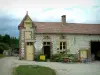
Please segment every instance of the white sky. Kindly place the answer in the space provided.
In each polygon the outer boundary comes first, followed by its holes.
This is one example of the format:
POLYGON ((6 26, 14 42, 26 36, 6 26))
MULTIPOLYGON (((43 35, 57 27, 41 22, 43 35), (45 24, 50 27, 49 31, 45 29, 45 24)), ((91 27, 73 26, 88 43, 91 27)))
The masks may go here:
POLYGON ((18 25, 24 16, 25 16, 27 10, 29 13, 29 14, 33 21, 47 21, 51 22, 56 21, 61 21, 61 17, 62 15, 66 15, 66 18, 67 22, 76 23, 100 23, 100 0, 0 0, 0 22, 2 26, 0 28, 0 34, 5 34, 7 33, 11 35, 11 36, 15 36, 18 37, 18 28, 17 30, 18 25))
MULTIPOLYGON (((80 9, 79 8, 80 7, 85 9, 86 8, 92 7, 90 6, 96 5, 98 4, 98 0, 3 0, 1 1, 0 2, 0 9, 5 11, 9 13, 7 14, 12 14, 14 16, 18 18, 22 18, 25 14, 27 10, 28 11, 30 16, 35 20, 40 20, 40 21, 44 20, 44 19, 48 21, 48 19, 53 17, 52 21, 53 20, 59 20, 61 15, 67 15, 67 17, 75 19, 76 16, 75 15, 81 12, 81 13, 85 13, 80 9), (67 8, 71 9, 71 10, 66 10, 63 8, 67 8), (75 8, 73 7, 79 7, 77 8, 79 9, 75 8), (72 10, 74 8, 74 13, 72 10), (51 8, 53 9, 50 9, 51 8)), ((80 16, 79 14, 78 16, 80 16)))

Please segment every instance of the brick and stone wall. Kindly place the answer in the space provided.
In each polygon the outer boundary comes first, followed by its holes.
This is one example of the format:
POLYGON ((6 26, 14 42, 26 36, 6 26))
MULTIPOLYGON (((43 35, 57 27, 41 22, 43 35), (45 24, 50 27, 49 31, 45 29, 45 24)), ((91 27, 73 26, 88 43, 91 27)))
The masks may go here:
POLYGON ((70 51, 70 53, 75 54, 73 53, 78 53, 79 50, 83 48, 88 49, 89 51, 90 47, 90 41, 100 41, 100 36, 98 35, 67 35, 67 49, 71 50, 70 51))
MULTIPOLYGON (((89 51, 90 47, 90 41, 98 41, 99 40, 100 42, 100 36, 98 35, 67 35, 66 33, 65 37, 66 37, 65 41, 67 42, 67 50, 71 51, 68 53, 74 54, 78 53, 79 50, 83 48, 88 49, 89 51)), ((50 38, 51 38, 52 46, 52 52, 53 54, 57 53, 57 42, 60 41, 60 34, 49 34, 50 38)), ((43 43, 43 36, 45 36, 45 34, 39 34, 41 35, 37 34, 36 36, 36 40, 40 43, 43 43)), ((39 45, 40 45, 40 44, 39 43, 39 45)))
MULTIPOLYGON (((27 30, 25 29, 21 29, 20 32, 20 47, 21 53, 21 57, 24 57, 25 51, 25 41, 27 41, 25 38, 25 31, 32 31, 30 32, 34 33, 34 29, 27 30)), ((34 38, 34 34, 30 36, 32 36, 33 37, 29 40, 32 40, 33 43, 34 38)))
MULTIPOLYGON (((83 48, 88 49, 89 51, 90 47, 90 41, 98 41, 99 40, 100 42, 100 36, 98 35, 70 35, 64 34, 65 38, 66 39, 64 39, 66 43, 67 41, 67 48, 66 46, 67 50, 71 51, 68 53, 74 54, 78 53, 79 50, 83 48)), ((43 46, 43 41, 46 41, 42 38, 45 38, 43 37, 47 35, 51 38, 49 40, 52 44, 51 43, 51 48, 52 54, 56 54, 58 50, 57 49, 57 45, 58 47, 57 42, 61 40, 60 37, 62 35, 58 34, 35 34, 35 44, 36 42, 35 46, 36 44, 35 49, 35 53, 39 51, 42 52, 43 46)), ((21 40, 20 39, 21 43, 20 46, 21 44, 21 53, 22 51, 21 56, 24 57, 24 49, 25 45, 24 42, 25 44, 24 39, 24 30, 21 30, 21 38, 20 36, 21 40)))

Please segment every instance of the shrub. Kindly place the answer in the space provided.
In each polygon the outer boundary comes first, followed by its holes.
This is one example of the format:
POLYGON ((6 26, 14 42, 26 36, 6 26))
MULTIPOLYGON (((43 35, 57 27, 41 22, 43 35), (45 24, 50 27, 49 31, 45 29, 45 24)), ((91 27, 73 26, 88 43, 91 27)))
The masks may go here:
POLYGON ((51 61, 58 62, 62 62, 64 60, 62 58, 63 54, 59 53, 60 54, 55 54, 51 56, 51 61))
POLYGON ((69 60, 69 62, 76 62, 78 60, 76 54, 65 54, 59 53, 61 54, 56 54, 52 55, 51 60, 51 61, 58 62, 64 62, 64 58, 68 58, 69 60))
POLYGON ((78 59, 76 54, 67 54, 70 61, 71 62, 76 62, 78 59))
POLYGON ((34 58, 35 61, 39 61, 40 54, 36 54, 34 58))

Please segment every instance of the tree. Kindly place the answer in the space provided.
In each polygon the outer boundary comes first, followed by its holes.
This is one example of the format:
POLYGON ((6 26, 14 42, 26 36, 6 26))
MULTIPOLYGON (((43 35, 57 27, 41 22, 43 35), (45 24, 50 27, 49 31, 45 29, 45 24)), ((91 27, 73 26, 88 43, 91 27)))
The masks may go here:
MULTIPOLYGON (((6 45, 9 46, 12 49, 18 48, 19 45, 19 40, 16 37, 11 37, 8 34, 5 34, 4 36, 3 35, 0 35, 0 42, 1 44, 0 44, 0 49, 2 50, 2 49, 5 49, 5 48, 3 48, 4 46, 6 46, 6 45), (3 47, 2 47, 3 46, 3 47)), ((7 47, 6 48, 7 48, 7 47)))
POLYGON ((8 45, 4 43, 0 43, 0 54, 2 54, 4 50, 9 50, 9 45, 8 45))
POLYGON ((10 41, 11 45, 10 45, 12 49, 17 48, 18 48, 19 44, 18 40, 19 41, 16 37, 11 37, 10 41))
POLYGON ((10 36, 8 34, 4 34, 6 35, 3 37, 3 42, 9 45, 10 43, 10 36))
POLYGON ((9 45, 8 45, 4 43, 0 43, 0 48, 1 46, 4 50, 8 50, 10 48, 9 45))

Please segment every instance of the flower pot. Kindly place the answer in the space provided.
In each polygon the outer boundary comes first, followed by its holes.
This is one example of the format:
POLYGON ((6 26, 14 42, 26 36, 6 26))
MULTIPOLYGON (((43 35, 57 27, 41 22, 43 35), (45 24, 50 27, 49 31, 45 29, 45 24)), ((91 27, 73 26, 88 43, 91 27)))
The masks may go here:
POLYGON ((64 62, 69 62, 69 58, 64 58, 64 62))

